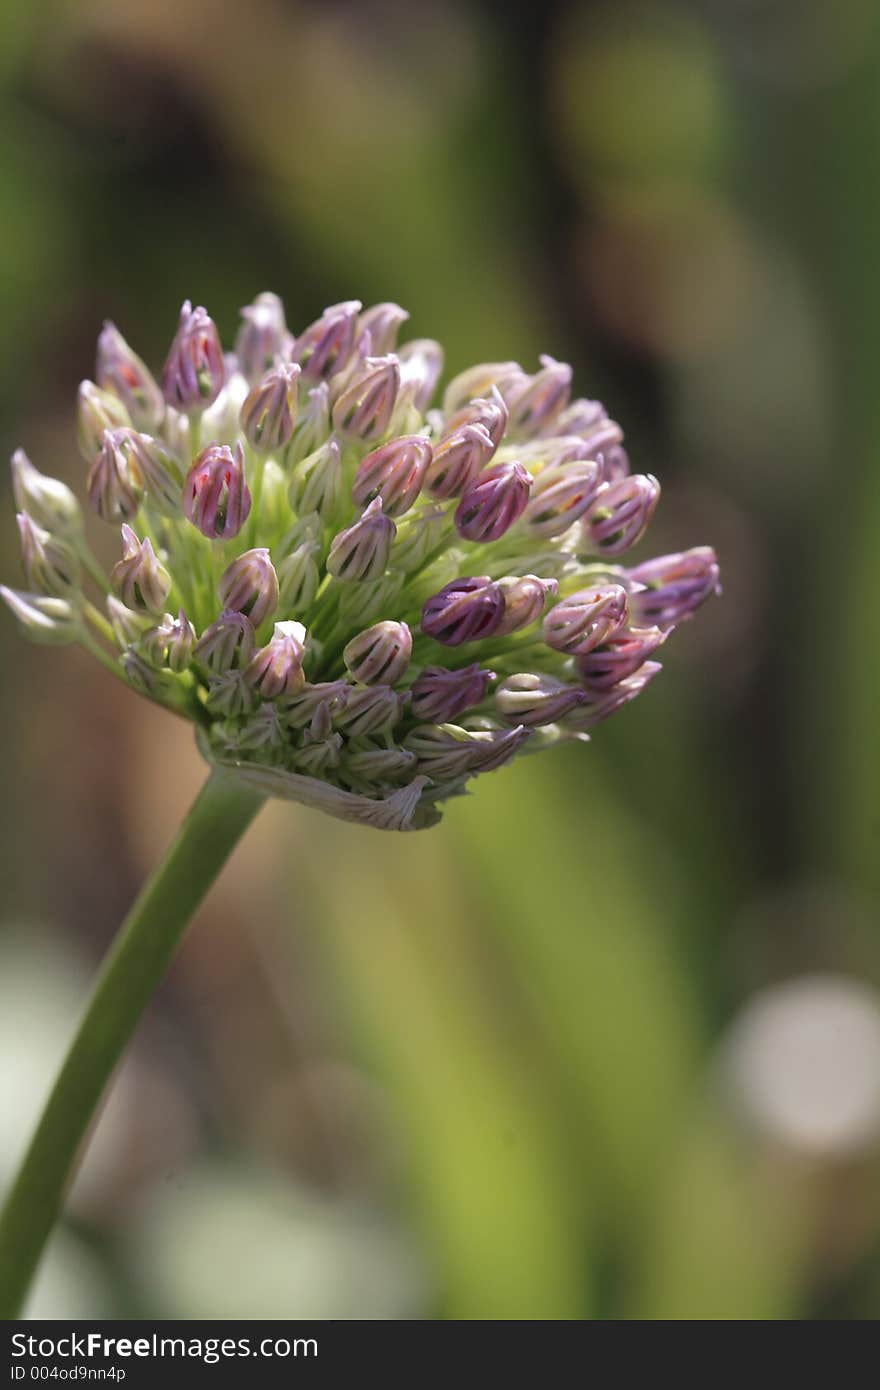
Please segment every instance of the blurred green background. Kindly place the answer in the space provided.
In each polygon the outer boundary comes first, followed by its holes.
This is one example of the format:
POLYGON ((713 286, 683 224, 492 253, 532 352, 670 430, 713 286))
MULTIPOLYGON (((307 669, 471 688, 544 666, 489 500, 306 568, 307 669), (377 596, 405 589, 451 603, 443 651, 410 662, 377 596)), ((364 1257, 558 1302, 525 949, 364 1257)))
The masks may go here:
MULTIPOLYGON (((161 364, 183 297, 206 304, 229 340, 241 305, 267 287, 282 293, 294 329, 339 299, 396 300, 411 310, 410 333, 444 341, 449 375, 473 361, 552 353, 574 363, 579 392, 600 397, 624 425, 635 469, 659 473, 665 494, 643 555, 712 542, 721 554, 725 593, 670 643, 664 677, 584 747, 549 753, 487 778, 432 831, 410 837, 362 831, 289 806, 269 806, 213 893, 122 1069, 30 1305, 39 1317, 875 1318, 880 1312, 880 720, 880 12, 874 0, 547 3, 519 11, 448 0, 414 4, 195 0, 7 0, 0 12, 0 442, 82 489, 73 407, 102 319, 111 316, 148 361, 161 364)), ((3 614, 0 999, 0 1181, 8 1178, 102 950, 204 775, 188 730, 112 683, 80 652, 29 648, 3 614)), ((19 582, 12 498, 3 481, 1 577, 19 582)))

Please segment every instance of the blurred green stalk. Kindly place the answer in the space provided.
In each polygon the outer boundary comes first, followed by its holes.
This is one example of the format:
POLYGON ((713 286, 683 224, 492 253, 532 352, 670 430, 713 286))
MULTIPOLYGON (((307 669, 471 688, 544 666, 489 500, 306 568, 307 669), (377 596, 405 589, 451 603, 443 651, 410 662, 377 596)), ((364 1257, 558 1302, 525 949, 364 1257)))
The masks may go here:
POLYGON ((18 1317, 39 1260, 60 1211, 83 1143, 109 1081, 143 1013, 167 969, 191 917, 265 799, 215 769, 202 788, 166 856, 142 890, 107 954, 91 998, 0 1216, 0 1318, 18 1317))

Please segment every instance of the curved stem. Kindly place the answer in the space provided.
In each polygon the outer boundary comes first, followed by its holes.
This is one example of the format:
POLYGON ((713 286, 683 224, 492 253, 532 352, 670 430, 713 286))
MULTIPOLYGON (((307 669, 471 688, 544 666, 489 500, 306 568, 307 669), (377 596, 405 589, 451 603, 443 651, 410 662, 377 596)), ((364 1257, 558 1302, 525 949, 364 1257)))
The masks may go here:
POLYGON ((44 1247, 59 1214, 83 1144, 109 1080, 158 984, 162 979, 192 915, 265 798, 215 769, 199 794, 165 858, 144 887, 125 920, 102 965, 95 988, 0 1216, 0 1319, 17 1317, 44 1247))

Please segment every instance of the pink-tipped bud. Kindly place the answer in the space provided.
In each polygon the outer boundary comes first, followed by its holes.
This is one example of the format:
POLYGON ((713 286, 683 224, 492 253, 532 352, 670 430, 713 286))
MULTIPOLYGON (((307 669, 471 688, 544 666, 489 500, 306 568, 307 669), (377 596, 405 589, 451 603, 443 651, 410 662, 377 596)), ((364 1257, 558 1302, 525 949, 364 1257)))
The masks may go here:
POLYGON ((242 613, 232 610, 223 612, 204 632, 193 649, 193 658, 211 671, 219 674, 236 666, 245 669, 254 652, 256 644, 254 628, 249 619, 242 613))
POLYGON ((244 552, 231 562, 220 579, 218 587, 218 595, 223 608, 244 612, 256 630, 276 610, 279 599, 279 582, 267 548, 256 548, 244 552))
POLYGON ((523 513, 528 503, 533 481, 526 469, 519 462, 511 461, 492 465, 482 473, 465 491, 455 512, 455 523, 460 535, 469 540, 484 543, 495 541, 504 535, 523 513))
POLYGON ((142 645, 145 655, 157 666, 166 666, 175 673, 180 673, 188 667, 195 642, 195 629, 181 608, 176 619, 170 614, 165 614, 161 623, 147 632, 142 639, 142 645))
POLYGON ((555 723, 588 699, 583 687, 568 685, 550 676, 533 673, 518 673, 508 677, 500 683, 495 696, 496 706, 506 722, 531 728, 555 723))
POLYGON ((129 609, 141 612, 158 613, 163 611, 171 586, 171 576, 158 560, 149 537, 141 541, 128 525, 122 524, 123 558, 114 567, 110 574, 111 587, 116 595, 129 609))
POLYGON ((421 490, 432 459, 432 448, 428 440, 421 435, 408 435, 393 439, 366 455, 358 467, 351 496, 356 505, 363 507, 376 498, 380 498, 385 514, 392 517, 402 516, 413 505, 421 490))
POLYGON ((510 361, 498 363, 482 363, 465 370, 453 379, 446 388, 443 400, 443 411, 447 418, 454 416, 460 409, 476 399, 484 399, 490 396, 494 388, 506 399, 507 389, 516 384, 521 384, 528 379, 518 363, 510 361))
POLYGON ((610 636, 607 641, 591 651, 576 657, 576 665, 585 686, 594 691, 604 691, 633 675, 666 639, 666 633, 656 627, 644 628, 625 628, 610 636))
POLYGON ((297 382, 301 370, 297 364, 282 364, 273 368, 252 387, 241 408, 239 420, 243 434, 254 449, 261 454, 271 454, 283 449, 293 436, 297 415, 297 382))
POLYGON ((504 598, 500 587, 487 576, 457 578, 427 600, 422 611, 421 627, 424 634, 447 646, 456 646, 493 635, 497 630, 504 612, 504 598))
POLYGON ((495 446, 485 427, 480 424, 463 424, 450 433, 446 433, 434 447, 432 462, 427 475, 428 490, 436 497, 444 499, 460 495, 476 482, 483 469, 495 452, 495 446))
POLYGON ((162 389, 166 402, 176 409, 189 414, 200 413, 215 401, 225 383, 226 375, 225 361, 216 325, 203 307, 192 308, 190 301, 185 301, 181 310, 178 328, 162 372, 162 389))
POLYGON ((88 474, 87 489, 90 504, 102 519, 112 524, 133 518, 137 513, 143 493, 143 479, 132 444, 130 429, 105 430, 100 452, 88 474))
POLYGON ((346 385, 333 406, 332 419, 334 428, 343 433, 367 441, 380 438, 386 431, 390 422, 400 384, 400 370, 398 360, 394 355, 367 358, 362 371, 346 385))
POLYGON ((244 452, 240 440, 236 445, 234 454, 228 446, 211 444, 198 455, 185 480, 183 494, 184 512, 188 520, 210 539, 231 539, 239 533, 248 518, 251 507, 251 495, 246 482, 244 452))
POLYGON ((653 514, 660 496, 660 484, 650 475, 633 475, 602 486, 585 516, 583 524, 585 540, 590 549, 609 555, 617 555, 632 547, 642 536, 653 514))
POLYGON ((516 434, 530 436, 547 429, 554 423, 568 402, 571 387, 572 369, 568 364, 558 362, 550 356, 545 355, 540 358, 542 368, 522 388, 506 395, 510 418, 509 429, 516 434))
POLYGON ((720 573, 715 551, 710 547, 697 547, 686 552, 668 555, 644 562, 628 572, 628 579, 635 585, 631 603, 638 621, 664 628, 669 628, 689 619, 712 594, 720 593, 720 573))
POLYGON ((578 655, 592 651, 625 623, 628 617, 628 600, 626 590, 618 584, 606 584, 581 590, 565 598, 551 609, 543 621, 543 637, 547 645, 559 651, 578 655))
POLYGON ((524 512, 524 524, 532 536, 547 539, 561 535, 589 509, 601 485, 601 472, 599 463, 593 460, 571 462, 543 469, 537 476, 528 504, 524 512))
POLYGON ((23 568, 30 587, 36 592, 61 598, 69 598, 80 589, 81 563, 75 550, 66 542, 39 526, 27 512, 19 512, 16 517, 20 534, 23 568))
POLYGON ((176 459, 165 445, 148 435, 139 433, 133 429, 116 431, 117 440, 130 457, 133 469, 142 481, 144 490, 150 498, 166 516, 178 517, 181 511, 183 483, 181 469, 176 459))
POLYGON ((330 307, 296 339, 292 359, 301 366, 304 380, 316 382, 329 379, 345 367, 354 346, 359 312, 361 308, 360 301, 348 301, 330 307))
POLYGON ((481 669, 477 662, 469 666, 455 670, 434 666, 424 668, 411 686, 411 709, 415 718, 432 723, 449 723, 465 712, 481 704, 485 697, 489 683, 496 674, 490 670, 481 669))
POLYGON ((113 323, 107 320, 98 338, 96 375, 99 386, 115 394, 123 404, 132 423, 137 430, 152 431, 160 425, 165 412, 165 402, 158 384, 140 357, 134 353, 113 323))
POLYGON ((404 674, 410 662, 412 651, 412 636, 408 626, 405 622, 382 621, 361 632, 346 645, 343 652, 344 663, 353 680, 366 685, 381 683, 394 686, 404 674))
POLYGON ((276 294, 265 292, 258 295, 252 304, 240 309, 242 321, 236 340, 236 354, 238 369, 251 386, 274 366, 288 345, 290 336, 286 325, 283 304, 276 294))
POLYGON ((255 653, 246 667, 245 678, 263 699, 272 700, 282 696, 293 695, 304 686, 303 664, 304 646, 306 631, 302 624, 292 621, 275 623, 273 635, 269 642, 255 653))
POLYGON ((555 579, 543 579, 531 574, 519 577, 506 578, 499 581, 504 600, 504 611, 495 635, 506 635, 524 628, 537 621, 543 613, 547 597, 556 595, 559 582, 555 579))
POLYGON ((102 448, 106 431, 130 426, 130 419, 124 404, 111 392, 100 388, 87 380, 81 383, 78 390, 77 407, 77 437, 80 454, 87 464, 93 465, 102 448))
POLYGON ((381 498, 376 498, 366 509, 358 521, 335 536, 331 544, 326 564, 327 571, 340 581, 355 582, 379 578, 386 570, 392 543, 396 532, 395 522, 383 513, 381 498))
POLYGON ((598 401, 581 398, 571 403, 557 418, 554 428, 556 433, 580 436, 590 447, 590 457, 595 457, 598 452, 604 451, 620 444, 623 438, 623 433, 619 425, 608 417, 605 407, 598 401))
POLYGON ((443 432, 444 439, 466 425, 477 425, 485 430, 496 449, 502 443, 509 421, 509 413, 506 403, 497 388, 493 387, 487 398, 478 397, 461 406, 445 421, 443 432))
POLYGON ((410 396, 416 409, 423 413, 428 409, 443 369, 444 355, 441 345, 433 339, 417 339, 406 343, 397 353, 400 371, 400 391, 410 396))
POLYGON ((408 312, 399 305, 388 301, 371 306, 360 315, 357 326, 356 338, 360 339, 365 332, 369 333, 372 353, 380 355, 395 352, 400 327, 410 318, 408 312))

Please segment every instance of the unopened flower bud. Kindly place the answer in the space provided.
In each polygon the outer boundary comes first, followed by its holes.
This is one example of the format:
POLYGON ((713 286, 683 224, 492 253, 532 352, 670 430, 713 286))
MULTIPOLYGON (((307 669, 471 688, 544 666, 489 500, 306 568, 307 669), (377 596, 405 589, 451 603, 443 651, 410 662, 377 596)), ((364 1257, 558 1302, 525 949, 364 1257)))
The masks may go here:
POLYGON ((494 679, 494 672, 481 668, 477 662, 469 666, 453 671, 435 665, 424 668, 411 686, 411 707, 414 718, 428 722, 440 724, 452 722, 462 713, 477 706, 484 700, 490 680, 494 679))
POLYGON ((365 441, 381 438, 388 428, 400 384, 400 372, 398 360, 393 354, 382 357, 368 358, 363 371, 347 384, 333 406, 332 417, 334 429, 365 441))
POLYGON ((189 414, 200 413, 214 402, 222 389, 226 378, 226 365, 216 326, 203 307, 192 308, 191 302, 187 301, 182 306, 178 328, 162 372, 162 390, 167 403, 177 409, 189 414))
POLYGON ((550 676, 534 673, 518 673, 503 679, 496 692, 495 700, 498 711, 507 722, 532 727, 555 723, 588 698, 582 687, 569 685, 550 676))
POLYGON ((106 597, 106 608, 113 632, 120 647, 124 649, 140 642, 150 630, 153 624, 152 616, 148 613, 136 612, 130 609, 112 594, 106 597))
POLYGON ((249 662, 245 671, 245 677, 263 699, 270 700, 294 694, 304 685, 303 660, 306 631, 302 624, 294 621, 275 623, 273 635, 269 642, 255 653, 249 662))
POLYGON ((551 609, 544 620, 543 629, 544 641, 555 650, 578 655, 591 651, 603 642, 626 621, 628 614, 627 591, 619 584, 606 584, 581 590, 569 595, 551 609))
POLYGON ((196 637, 195 629, 181 608, 176 619, 170 613, 166 613, 160 623, 145 634, 141 645, 146 656, 158 666, 167 666, 177 674, 188 668, 196 637))
POLYGON ((239 670, 228 670, 209 677, 205 705, 212 714, 227 718, 239 717, 252 711, 256 705, 256 697, 243 672, 239 670))
POLYGON ((131 426, 130 418, 123 402, 111 392, 100 388, 87 379, 81 383, 78 391, 77 430, 78 447, 82 457, 91 467, 103 446, 105 431, 131 426))
POLYGON ((84 531, 80 506, 73 492, 61 481, 41 474, 30 461, 22 449, 17 449, 12 457, 11 464, 13 494, 19 510, 27 512, 37 524, 71 542, 80 540, 84 531))
POLYGON ((265 292, 258 295, 253 303, 240 309, 242 321, 236 340, 236 354, 239 371, 252 386, 275 364, 287 345, 289 339, 282 302, 276 294, 265 292))
POLYGON ((555 429, 560 433, 580 436, 590 447, 590 457, 595 457, 597 453, 619 445, 623 438, 623 433, 619 425, 609 418, 605 409, 601 402, 581 398, 571 403, 556 420, 555 429))
POLYGON ((269 703, 261 706, 244 724, 238 731, 237 747, 257 753, 274 753, 284 748, 288 741, 287 730, 280 712, 276 705, 269 703))
POLYGON ((409 435, 393 439, 366 455, 358 467, 351 496, 356 505, 363 507, 376 498, 380 498, 385 515, 397 518, 408 511, 419 495, 432 460, 432 446, 422 435, 409 435))
POLYGON ((455 782, 469 775, 478 752, 473 735, 467 731, 450 723, 439 724, 433 723, 416 726, 405 737, 402 745, 416 757, 418 770, 438 783, 455 782))
POLYGON ((315 382, 328 379, 344 368, 354 345, 360 308, 360 301, 349 301, 330 307, 296 339, 292 358, 302 369, 304 379, 315 382))
POLYGON ((129 520, 137 514, 143 493, 143 479, 132 447, 129 428, 105 430, 100 452, 92 465, 87 482, 89 503, 103 520, 113 523, 129 520))
POLYGON ((150 436, 131 429, 115 431, 116 446, 122 450, 129 459, 132 473, 141 480, 144 490, 165 515, 175 517, 181 513, 183 478, 177 460, 166 446, 150 436))
POLYGON ((618 555, 633 546, 643 534, 655 510, 660 494, 659 482, 650 475, 632 475, 602 486, 592 503, 583 521, 584 535, 590 548, 608 555, 618 555))
POLYGON ((279 587, 278 609, 283 613, 303 612, 315 600, 321 580, 321 575, 316 558, 320 550, 319 542, 305 540, 275 565, 279 587))
POLYGON ((509 420, 509 413, 505 400, 494 386, 487 397, 478 397, 461 406, 445 421, 442 438, 445 439, 466 425, 476 425, 485 430, 496 449, 500 445, 506 432, 509 420))
POLYGON ((598 647, 589 652, 576 657, 576 665, 584 685, 594 691, 605 691, 634 674, 666 639, 666 633, 657 627, 644 628, 625 628, 613 634, 598 647))
POLYGON ((376 498, 366 509, 358 521, 335 536, 331 544, 326 564, 327 571, 340 580, 354 582, 378 578, 386 570, 391 547, 396 531, 395 522, 383 513, 381 498, 376 498))
POLYGON ((141 541, 130 527, 124 524, 122 528, 123 558, 114 566, 110 576, 112 589, 119 599, 130 609, 143 612, 158 613, 163 611, 171 586, 171 576, 159 561, 149 538, 141 541))
POLYGON ((510 762, 524 742, 531 736, 531 730, 521 723, 514 728, 507 730, 499 729, 474 732, 475 755, 472 765, 472 772, 479 773, 494 771, 510 762))
POLYGON ((128 648, 121 655, 120 664, 126 680, 135 690, 151 699, 164 704, 181 706, 182 701, 180 687, 175 678, 166 671, 158 670, 149 662, 139 650, 128 648))
POLYGON ((338 733, 334 733, 325 738, 304 742, 303 747, 294 754, 293 760, 296 771, 302 775, 322 778, 329 771, 338 767, 343 747, 343 739, 338 733))
POLYGON ((361 314, 358 321, 356 335, 359 339, 365 332, 369 332, 372 352, 378 356, 396 351, 399 329, 410 317, 407 311, 397 304, 386 302, 369 307, 361 314))
POLYGON ((611 444, 594 454, 600 466, 602 479, 605 483, 614 483, 630 475, 630 464, 627 452, 620 444, 611 444))
POLYGON ((447 386, 443 401, 444 414, 449 417, 476 398, 487 398, 495 387, 503 397, 508 383, 524 380, 525 376, 518 362, 509 362, 477 364, 456 376, 447 386))
POLYGON ((337 680, 332 682, 304 683, 290 699, 285 699, 283 703, 285 721, 291 728, 304 728, 313 725, 316 714, 325 713, 327 717, 327 728, 344 706, 352 689, 346 680, 337 680))
POLYGON ((409 575, 423 568, 427 559, 440 543, 450 524, 444 507, 428 505, 421 508, 415 514, 411 512, 399 528, 391 558, 392 568, 404 575, 409 575))
POLYGON ((711 547, 697 547, 686 552, 668 555, 644 562, 628 572, 628 579, 635 585, 631 600, 635 618, 641 623, 653 624, 664 629, 674 626, 690 618, 711 595, 720 592, 719 568, 715 552, 711 547))
POLYGON ((538 474, 527 506, 524 511, 523 522, 532 536, 548 539, 561 535, 588 510, 596 496, 601 483, 600 465, 594 459, 545 468, 538 474))
POLYGON ((82 630, 80 614, 77 608, 65 599, 48 595, 23 592, 0 586, 0 596, 17 619, 25 636, 36 644, 55 645, 67 644, 77 640, 82 630))
POLYGON ((345 732, 348 737, 357 737, 389 732, 399 721, 404 707, 409 698, 407 693, 398 693, 385 684, 351 688, 344 705, 334 718, 337 727, 345 732))
POLYGON ((558 589, 558 581, 554 579, 543 579, 533 575, 507 578, 498 581, 504 600, 504 612, 494 635, 506 635, 531 625, 541 617, 547 597, 555 595, 558 589))
POLYGON ((635 673, 602 692, 587 691, 587 699, 565 718, 563 726, 578 731, 585 731, 604 721, 638 696, 647 685, 663 669, 660 662, 646 661, 635 673))
POLYGON ((293 461, 298 461, 310 455, 325 442, 330 428, 330 393, 327 383, 322 382, 308 391, 305 406, 300 412, 298 424, 287 456, 293 461))
POLYGON ((408 750, 398 747, 389 748, 381 746, 360 747, 350 744, 344 758, 345 774, 355 782, 380 785, 398 782, 412 773, 416 765, 416 756, 408 750))
POLYGON ((297 364, 281 364, 268 372, 250 391, 241 407, 240 418, 241 429, 251 446, 260 453, 269 454, 283 449, 292 438, 296 423, 297 409, 297 381, 301 370, 297 364))
POLYGON ((255 631, 250 621, 243 613, 231 610, 223 612, 205 631, 193 648, 193 657, 213 673, 222 673, 236 665, 245 668, 254 652, 256 644, 255 631))
POLYGON ((405 622, 383 621, 376 624, 357 635, 344 647, 343 656, 346 667, 354 681, 368 685, 382 682, 393 687, 406 672, 412 653, 412 636, 408 626, 405 622))
POLYGON ((322 446, 296 464, 288 494, 291 506, 300 516, 315 513, 325 521, 334 519, 338 514, 342 503, 344 484, 343 471, 339 441, 332 436, 322 446))
POLYGON ((421 623, 422 631, 444 645, 453 646, 487 637, 496 633, 504 611, 504 597, 500 587, 487 576, 457 578, 427 600, 423 609, 421 623))
POLYGON ((475 483, 485 466, 495 453, 495 446, 484 426, 480 424, 463 424, 451 433, 446 433, 434 447, 433 458, 427 474, 427 487, 434 496, 443 499, 459 496, 475 483))
POLYGON ((485 543, 497 540, 518 520, 527 506, 533 481, 526 469, 518 462, 511 461, 492 465, 479 475, 463 494, 455 513, 455 524, 460 534, 468 540, 485 543))
POLYGON ((231 562, 219 581, 218 594, 223 608, 245 613, 256 630, 277 608, 279 596, 279 582, 267 548, 256 548, 244 552, 231 562))
POLYGON ((239 441, 234 454, 228 446, 210 445, 199 454, 189 471, 184 484, 183 497, 184 512, 188 520, 210 539, 231 539, 239 533, 249 516, 251 507, 251 494, 246 482, 244 451, 239 441))
POLYGON ((551 426, 567 403, 570 393, 572 374, 571 367, 544 354, 540 360, 543 367, 521 389, 506 396, 510 417, 509 429, 519 435, 533 435, 551 426))
POLYGON ((41 527, 25 511, 17 514, 20 535, 23 566, 26 578, 31 587, 38 592, 57 597, 68 598, 80 588, 81 572, 81 563, 77 554, 69 544, 41 527))
POLYGON ((96 378, 100 387, 115 394, 122 402, 131 422, 137 430, 152 431, 161 423, 165 410, 165 402, 158 384, 140 357, 134 353, 113 323, 106 321, 98 339, 96 378))
POLYGON ((439 343, 430 339, 416 339, 407 343, 397 351, 400 374, 400 391, 411 396, 415 408, 423 414, 428 408, 443 369, 444 357, 443 350, 439 343))

